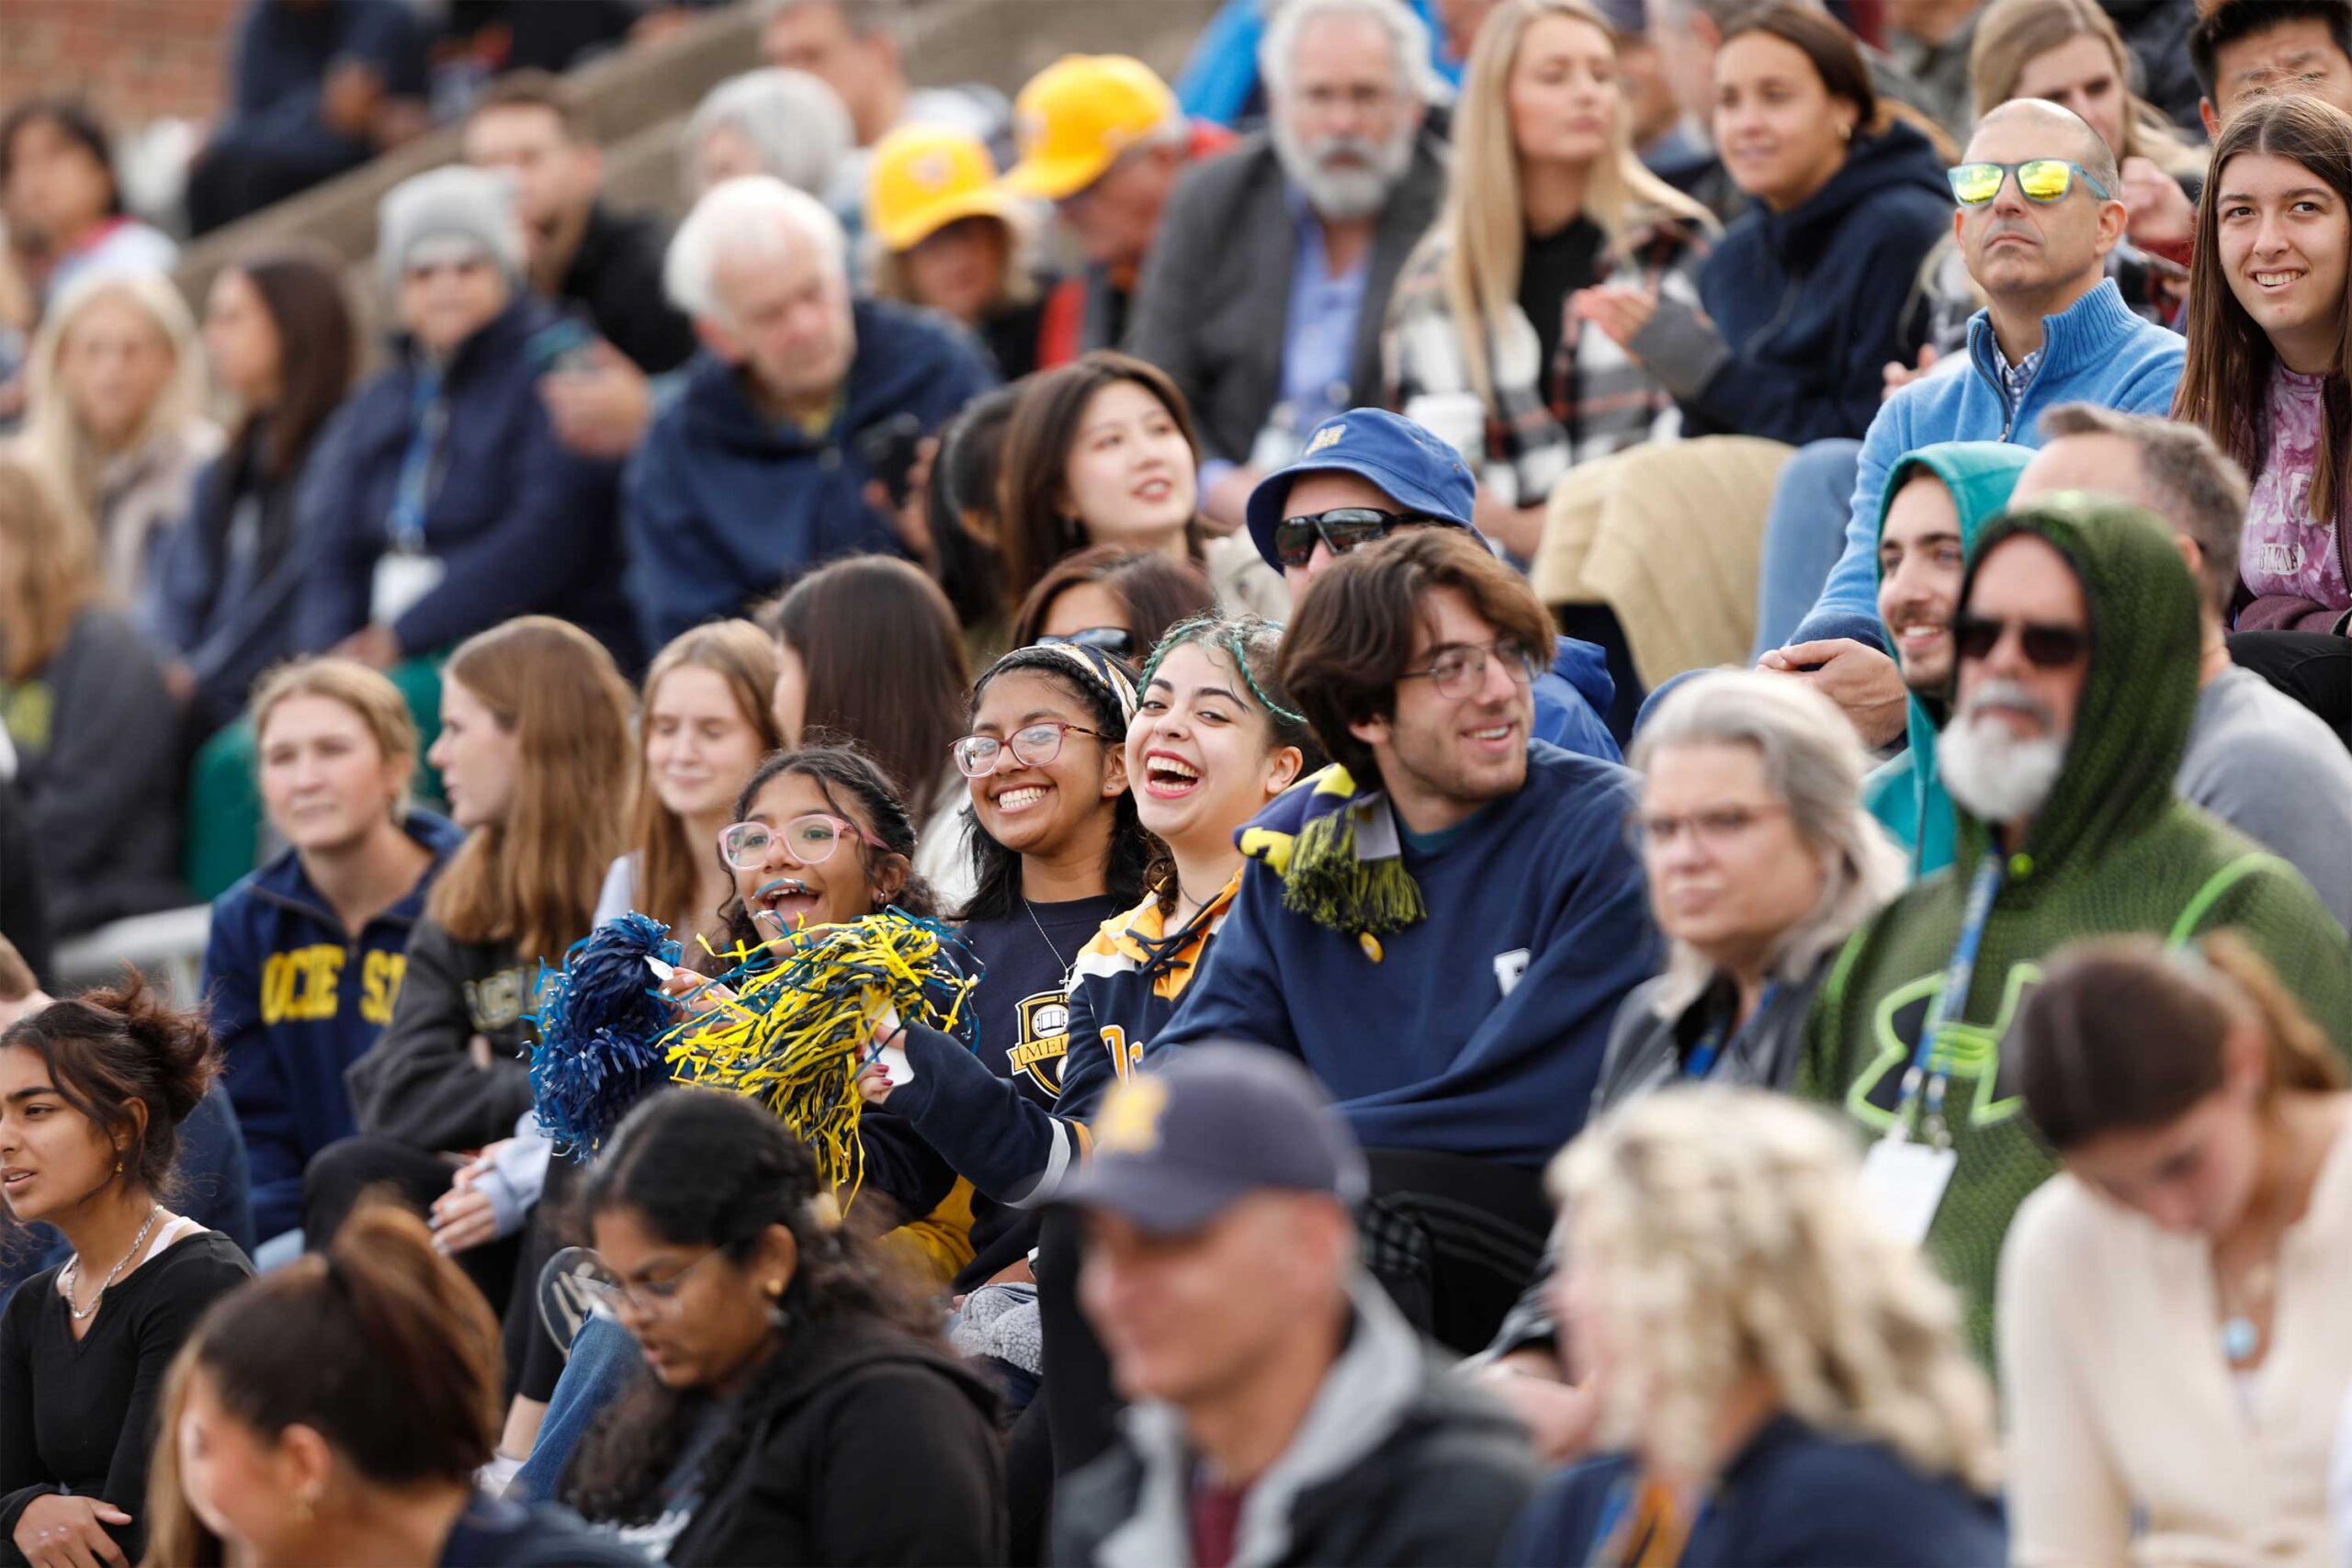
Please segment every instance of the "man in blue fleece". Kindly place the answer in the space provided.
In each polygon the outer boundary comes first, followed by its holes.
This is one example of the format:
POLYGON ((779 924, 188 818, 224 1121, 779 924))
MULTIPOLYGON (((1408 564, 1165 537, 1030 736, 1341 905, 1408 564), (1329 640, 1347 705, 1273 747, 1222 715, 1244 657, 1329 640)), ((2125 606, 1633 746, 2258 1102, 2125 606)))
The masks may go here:
MULTIPOLYGON (((1298 458, 1264 478, 1250 493, 1246 524, 1261 558, 1283 574, 1294 606, 1299 605, 1310 584, 1348 551, 1402 527, 1438 526, 1460 529, 1485 544, 1473 521, 1476 480, 1456 451, 1423 426, 1384 410, 1358 407, 1329 417, 1311 431, 1298 458)), ((1614 687, 1601 648, 1562 636, 1554 639, 1552 666, 1535 678, 1532 736, 1570 750, 1616 762, 1623 755, 1601 716, 1611 708, 1614 687)))
POLYGON ((1147 1053, 1147 1062, 1211 1038, 1245 1040, 1295 1054, 1324 1082, 1372 1160, 1374 1177, 1373 1269, 1419 1320, 1450 1343, 1494 1325, 1540 1253, 1545 1231, 1539 1171, 1584 1122, 1610 1026, 1626 992, 1655 971, 1658 956, 1639 863, 1623 835, 1634 792, 1624 769, 1531 739, 1532 680, 1552 628, 1527 582, 1463 530, 1416 527, 1352 552, 1323 572, 1286 631, 1278 666, 1282 683, 1337 763, 1279 800, 1240 836, 1246 864, 1238 895, 1201 977, 1147 1053))
POLYGON ((2039 414, 2061 403, 2078 401, 2159 416, 2169 412, 2185 357, 2183 339, 2132 314, 2104 273, 2105 257, 2122 236, 2127 219, 2116 158, 2098 133, 2073 112, 2044 100, 2019 98, 1982 118, 1954 175, 1955 231, 1971 276, 1987 301, 1969 322, 1966 364, 1920 377, 1887 399, 1862 442, 1842 555, 1815 604, 1785 647, 1764 654, 1761 667, 1807 675, 1844 708, 1870 744, 1885 745, 1904 730, 1908 694, 1877 616, 1875 564, 1883 496, 1894 464, 1921 446, 1953 441, 1996 441, 2040 446, 2039 414), (1985 197, 1966 176, 1979 167, 1998 169, 1998 182, 1985 197), (2063 189, 2051 173, 2027 164, 2064 164, 2063 189), (2029 197, 2021 182, 2030 173, 2040 194, 2029 197))
POLYGON ((922 553, 928 544, 886 484, 901 484, 918 436, 933 431, 995 380, 976 344, 939 317, 881 301, 852 300, 842 229, 820 202, 766 175, 722 181, 699 200, 671 243, 663 275, 670 300, 692 318, 703 348, 684 370, 684 389, 655 419, 624 480, 623 508, 629 558, 628 592, 650 651, 701 621, 740 614, 810 566, 850 553, 922 553))

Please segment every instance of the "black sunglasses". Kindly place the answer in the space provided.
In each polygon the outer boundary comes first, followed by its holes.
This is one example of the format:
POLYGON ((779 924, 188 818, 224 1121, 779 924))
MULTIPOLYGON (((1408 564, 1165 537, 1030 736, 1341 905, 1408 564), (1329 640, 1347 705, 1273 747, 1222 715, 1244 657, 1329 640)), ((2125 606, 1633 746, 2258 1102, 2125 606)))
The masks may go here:
POLYGON ((1365 507, 1342 507, 1283 519, 1275 526, 1274 542, 1276 557, 1283 568, 1304 568, 1310 560, 1318 539, 1328 547, 1334 557, 1343 556, 1363 545, 1374 542, 1398 527, 1430 522, 1423 514, 1397 513, 1365 507))
POLYGON ((1128 628, 1118 626, 1095 626, 1083 628, 1066 636, 1047 634, 1040 636, 1036 640, 1039 645, 1065 645, 1095 649, 1125 659, 1132 655, 1133 635, 1128 628))
POLYGON ((2020 649, 2029 663, 2042 669, 2063 669, 2080 661, 2088 650, 2088 634, 2081 628, 2022 620, 1985 617, 1964 614, 1955 617, 1951 626, 1955 649, 1959 658, 1980 661, 1989 658, 2012 627, 2018 631, 2020 649))

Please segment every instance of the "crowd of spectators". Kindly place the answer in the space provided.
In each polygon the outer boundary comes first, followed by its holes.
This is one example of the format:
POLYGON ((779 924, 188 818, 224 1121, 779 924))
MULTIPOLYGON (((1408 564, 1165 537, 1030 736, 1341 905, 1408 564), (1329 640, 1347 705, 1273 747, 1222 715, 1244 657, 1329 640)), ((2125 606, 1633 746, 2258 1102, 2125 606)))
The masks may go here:
POLYGON ((574 66, 697 24, 693 4, 246 0, 224 96, 172 213, 130 211, 107 127, 65 98, 11 105, 0 134, 0 1563, 1159 1562, 2050 1563, 2352 1561, 2352 2, 2302 0, 1226 0, 1171 79, 1128 54, 1062 54, 1017 90, 921 80, 922 8, 875 0, 758 0, 745 66, 679 118, 674 211, 616 202, 574 66), (917 1017, 876 1003, 910 960, 868 956, 844 1060, 712 1090, 695 1042, 800 1005, 812 955, 917 935, 955 1005, 917 1017), (388 184, 363 257, 234 226, 442 127, 453 159, 388 184), (136 968, 77 992, 154 915, 195 909, 208 932, 193 989, 136 968), (600 955, 641 939, 635 1022, 565 1036, 600 955), (187 297, 174 238, 219 232, 222 263, 187 297), (605 1119, 584 1132, 562 1073, 586 1073, 605 1119))

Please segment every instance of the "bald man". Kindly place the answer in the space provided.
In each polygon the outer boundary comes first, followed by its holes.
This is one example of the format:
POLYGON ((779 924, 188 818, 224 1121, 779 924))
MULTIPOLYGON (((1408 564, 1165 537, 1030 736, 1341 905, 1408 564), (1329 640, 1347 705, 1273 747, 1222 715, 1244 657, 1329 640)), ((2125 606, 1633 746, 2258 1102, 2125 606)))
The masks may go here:
POLYGON ((1871 745, 1885 745, 1903 731, 1907 693, 1877 620, 1875 557, 1883 496, 1888 476, 1905 453, 1951 440, 2040 445, 2039 414, 2063 402, 2086 402, 2131 413, 2168 413, 2183 365, 2183 340, 2133 314, 2104 274, 2106 257, 2123 236, 2127 219, 2115 157, 2097 132, 2073 111, 2045 100, 2018 98, 1980 119, 1953 177, 1956 240, 1985 305, 1969 322, 1967 363, 1913 381, 1883 403, 1862 444, 1843 554, 1821 595, 1787 646, 1765 654, 1760 664, 1812 681, 1842 706, 1871 745), (2038 167, 2030 196, 2021 186, 2020 166, 2038 167))

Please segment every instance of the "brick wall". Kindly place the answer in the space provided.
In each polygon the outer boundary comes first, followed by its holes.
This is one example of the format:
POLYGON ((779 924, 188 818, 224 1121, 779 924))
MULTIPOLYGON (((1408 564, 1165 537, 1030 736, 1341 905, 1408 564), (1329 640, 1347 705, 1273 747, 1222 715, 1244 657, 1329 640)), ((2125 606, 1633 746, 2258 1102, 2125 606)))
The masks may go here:
POLYGON ((242 0, 0 0, 0 109, 34 94, 78 94, 89 98, 117 132, 126 131, 161 115, 206 118, 220 106, 231 29, 242 0))

